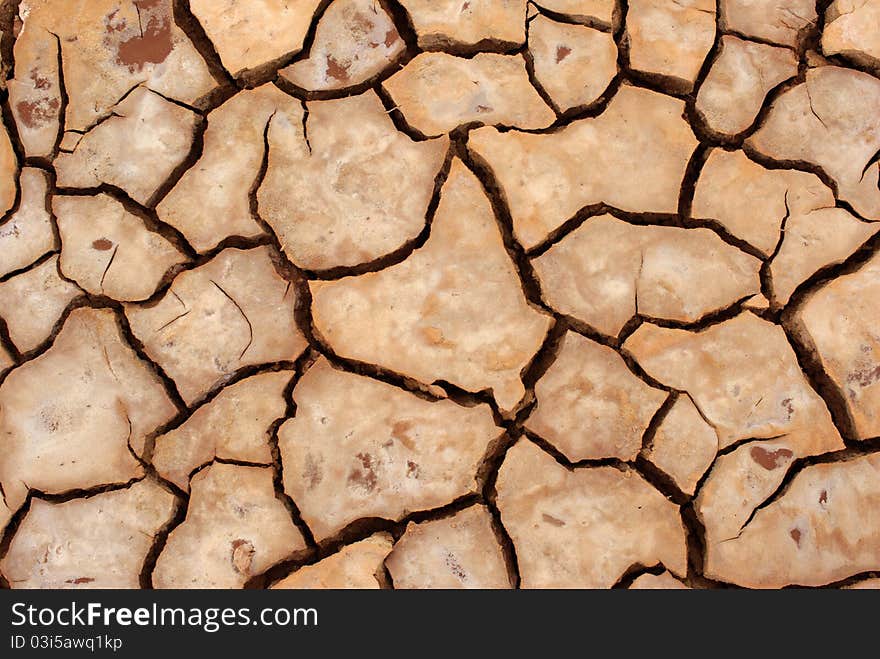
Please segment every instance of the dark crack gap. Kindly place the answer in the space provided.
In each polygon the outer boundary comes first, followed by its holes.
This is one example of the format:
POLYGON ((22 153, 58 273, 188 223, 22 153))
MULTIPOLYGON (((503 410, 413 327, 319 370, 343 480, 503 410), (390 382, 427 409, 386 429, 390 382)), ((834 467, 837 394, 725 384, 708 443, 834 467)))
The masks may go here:
POLYGON ((385 532, 390 534, 395 541, 401 537, 409 523, 418 523, 448 518, 479 502, 479 495, 473 493, 463 495, 441 507, 413 512, 396 521, 378 517, 368 517, 355 520, 333 535, 318 541, 317 549, 303 557, 304 552, 298 552, 289 558, 278 563, 261 574, 251 578, 246 586, 248 588, 268 587, 304 567, 314 565, 324 559, 335 554, 344 547, 366 539, 376 533, 385 532))
POLYGON ((94 197, 102 194, 106 195, 122 205, 124 209, 141 220, 149 231, 158 234, 173 245, 177 250, 190 259, 198 259, 198 253, 189 243, 183 234, 175 227, 161 220, 156 213, 155 209, 141 204, 132 198, 125 190, 111 184, 103 183, 98 186, 87 188, 63 187, 54 187, 51 195, 70 196, 85 196, 94 197))
POLYGON ((180 181, 186 172, 190 170, 202 157, 204 148, 204 140, 208 125, 208 118, 197 115, 196 123, 193 129, 193 139, 189 151, 186 156, 172 171, 166 179, 156 189, 144 205, 148 208, 153 209, 163 200, 180 181))
POLYGON ((302 43, 301 47, 255 67, 236 72, 232 72, 236 85, 240 88, 250 89, 279 79, 279 71, 296 62, 309 58, 315 40, 317 28, 333 0, 322 0, 312 14, 310 24, 302 43))
POLYGON ((620 8, 615 6, 611 23, 600 19, 596 17, 583 14, 569 14, 556 11, 544 7, 540 1, 536 1, 531 2, 539 14, 544 16, 556 22, 573 25, 582 25, 606 33, 613 33, 622 22, 620 8))
POLYGON ((185 521, 189 505, 189 496, 175 498, 175 507, 171 516, 168 520, 158 531, 154 536, 152 544, 146 555, 139 574, 139 582, 140 588, 150 590, 154 589, 152 578, 158 559, 165 547, 171 533, 185 521))
POLYGON ((193 13, 190 6, 190 0, 173 0, 172 13, 175 24, 182 30, 205 62, 212 76, 220 87, 227 87, 235 84, 232 76, 223 65, 215 46, 198 20, 193 13))
POLYGON ((787 340, 809 385, 824 403, 830 414, 833 424, 847 446, 858 441, 858 434, 843 393, 823 367, 820 356, 809 333, 795 315, 787 315, 780 323, 787 340))
POLYGON ((628 567, 611 587, 612 590, 617 589, 630 589, 634 581, 640 577, 648 574, 658 576, 667 571, 664 565, 660 562, 651 566, 647 566, 637 562, 628 567))

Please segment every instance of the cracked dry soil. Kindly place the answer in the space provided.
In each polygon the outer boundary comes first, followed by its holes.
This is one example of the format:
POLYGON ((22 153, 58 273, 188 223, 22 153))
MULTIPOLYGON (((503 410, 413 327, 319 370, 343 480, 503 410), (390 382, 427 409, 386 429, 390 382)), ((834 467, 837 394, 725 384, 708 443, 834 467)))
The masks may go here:
POLYGON ((877 587, 880 565, 880 0, 266 0, 5 0, 0 11, 3 129, 0 133, 0 579, 12 588, 448 588, 684 588, 877 587))

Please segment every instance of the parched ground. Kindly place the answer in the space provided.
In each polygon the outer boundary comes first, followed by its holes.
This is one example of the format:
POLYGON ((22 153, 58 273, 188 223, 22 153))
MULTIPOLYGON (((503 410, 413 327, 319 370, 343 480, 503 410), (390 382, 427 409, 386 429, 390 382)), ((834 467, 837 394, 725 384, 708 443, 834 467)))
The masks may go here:
POLYGON ((216 0, 6 0, 0 13, 3 82, 0 145, 0 572, 7 587, 546 588, 874 587, 880 574, 880 0, 216 0))

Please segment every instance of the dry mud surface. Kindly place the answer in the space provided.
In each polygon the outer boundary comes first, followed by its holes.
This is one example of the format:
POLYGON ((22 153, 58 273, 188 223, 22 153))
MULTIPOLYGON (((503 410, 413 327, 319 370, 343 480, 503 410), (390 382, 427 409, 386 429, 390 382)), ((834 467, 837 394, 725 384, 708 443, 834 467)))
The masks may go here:
POLYGON ((873 587, 880 571, 880 0, 265 0, 23 0, 2 2, 0 177, 0 581, 12 588, 546 588, 873 587))

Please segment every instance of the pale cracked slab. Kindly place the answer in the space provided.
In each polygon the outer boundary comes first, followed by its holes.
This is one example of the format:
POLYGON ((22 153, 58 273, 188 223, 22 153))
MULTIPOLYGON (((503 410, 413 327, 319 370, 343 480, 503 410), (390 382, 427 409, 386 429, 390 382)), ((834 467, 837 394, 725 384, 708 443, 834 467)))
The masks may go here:
POLYGON ((679 577, 687 571, 685 532, 678 508, 632 470, 621 471, 611 466, 568 470, 529 441, 520 440, 507 454, 499 472, 497 502, 503 522, 515 545, 523 588, 610 588, 634 564, 649 566, 661 564, 679 577))
POLYGON ((460 57, 445 53, 433 52, 419 54, 400 71, 382 83, 405 118, 408 124, 425 135, 434 136, 446 133, 461 125, 476 122, 486 125, 496 125, 528 129, 540 129, 552 124, 556 117, 531 84, 522 55, 509 56, 492 53, 479 53, 470 58, 460 57))
POLYGON ((711 327, 698 334, 643 325, 624 345, 650 375, 677 389, 687 391, 717 434, 719 449, 736 448, 719 456, 698 495, 695 509, 704 526, 707 542, 720 542, 735 538, 752 513, 781 483, 788 468, 795 459, 843 448, 843 443, 822 400, 807 383, 781 329, 748 313, 744 313, 731 320, 711 327))
POLYGON ((707 545, 705 572, 707 576, 753 588, 778 588, 792 584, 816 586, 832 583, 859 573, 880 569, 880 456, 872 454, 845 461, 808 466, 796 476, 778 500, 759 511, 736 539, 707 545))
POLYGON ((19 173, 17 158, 12 146, 10 138, 4 125, 0 130, 0 215, 4 214, 12 208, 17 195, 16 180, 19 173))
POLYGON ((799 40, 817 20, 816 3, 812 0, 719 0, 719 6, 722 29, 733 30, 746 36, 765 40, 783 45, 796 46, 799 40))
POLYGON ((58 256, 53 256, 40 264, 0 284, 0 308, 2 315, 8 326, 10 338, 20 352, 28 352, 36 348, 48 338, 65 309, 81 292, 77 286, 61 278, 58 273, 58 256))
POLYGON ((833 194, 815 175, 799 171, 783 169, 768 169, 751 160, 741 151, 727 151, 717 148, 711 151, 701 171, 696 185, 692 209, 693 217, 716 220, 733 235, 745 241, 769 257, 773 254, 779 241, 784 219, 803 209, 813 210, 822 206, 835 206, 833 194))
POLYGON ((0 433, 4 447, 0 460, 0 478, 8 505, 16 508, 23 500, 30 487, 50 494, 114 483, 123 483, 142 474, 142 469, 128 448, 140 451, 147 434, 177 413, 159 380, 123 340, 114 313, 109 310, 84 308, 72 311, 51 347, 43 354, 13 370, 0 387, 0 433))
POLYGON ((754 512, 782 483, 791 465, 798 457, 802 457, 800 447, 783 433, 780 438, 763 441, 756 440, 737 445, 733 452, 720 454, 700 490, 695 505, 695 511, 705 530, 706 543, 725 542, 737 537, 754 512))
POLYGON ((216 49, 225 68, 234 76, 301 50, 305 37, 322 0, 250 0, 243 2, 236 0, 190 0, 190 7, 216 49))
POLYGON ((841 392, 859 438, 864 439, 880 436, 880 324, 877 316, 880 309, 880 256, 876 255, 857 271, 834 279, 809 297, 794 316, 800 331, 816 349, 823 368, 841 392))
POLYGON ((629 42, 629 54, 630 66, 636 71, 674 78, 682 82, 686 91, 691 89, 704 62, 714 43, 716 3, 712 0, 630 0, 626 20, 626 32, 629 42))
POLYGON ((27 156, 36 157, 51 157, 59 132, 62 100, 59 77, 59 56, 60 40, 41 26, 27 19, 27 2, 23 2, 18 9, 24 17, 21 31, 15 40, 14 51, 16 76, 7 83, 10 105, 20 140, 27 156))
POLYGON ((772 255, 779 241, 783 220, 789 213, 786 205, 788 190, 795 190, 799 196, 820 197, 822 184, 818 178, 805 172, 782 169, 769 170, 751 160, 741 151, 728 151, 715 147, 709 154, 699 174, 695 189, 691 213, 693 217, 715 220, 733 235, 747 242, 768 257, 772 255))
POLYGON ((798 56, 791 50, 748 41, 729 35, 721 37, 721 48, 697 94, 696 108, 711 129, 723 134, 734 135, 746 130, 755 120, 768 92, 782 82, 796 75, 798 71, 798 56))
POLYGON ((425 49, 439 49, 453 45, 471 46, 493 42, 522 45, 525 39, 526 0, 401 0, 400 4, 406 9, 418 36, 418 45, 425 49))
POLYGON ((827 55, 844 55, 859 63, 871 66, 880 66, 880 0, 837 0, 826 10, 825 23, 821 44, 823 52, 827 55))
POLYGON ((880 177, 880 161, 876 157, 880 144, 880 80, 865 73, 832 65, 807 70, 805 82, 785 92, 775 100, 763 125, 746 143, 768 157, 782 161, 804 161, 821 167, 837 184, 839 198, 849 202, 856 211, 869 219, 880 220, 880 189, 877 182, 880 177))
POLYGON ((761 261, 723 242, 713 231, 704 228, 686 229, 675 227, 633 225, 607 215, 589 219, 542 255, 533 260, 545 300, 556 310, 574 317, 610 336, 617 336, 626 323, 636 315, 682 322, 695 322, 706 315, 729 306, 760 291, 759 273, 761 261))
POLYGON ((276 114, 270 123, 268 134, 269 152, 267 173, 257 195, 260 215, 275 231, 286 254, 300 267, 319 270, 368 262, 390 253, 416 237, 424 228, 427 209, 449 145, 448 138, 416 142, 397 130, 376 93, 372 90, 360 95, 336 100, 309 102, 305 121, 301 107, 276 114))
POLYGON ((57 220, 62 244, 60 260, 61 272, 93 295, 105 295, 118 301, 137 301, 151 297, 167 272, 173 267, 187 262, 188 258, 160 234, 149 230, 140 218, 127 210, 122 204, 105 193, 94 196, 54 196, 52 203, 57 220))
MULTIPOLYGON (((173 19, 172 0, 91 0, 76 3, 75 9, 60 0, 24 0, 19 9, 25 31, 42 37, 42 30, 58 35, 62 51, 63 72, 68 101, 66 112, 66 130, 83 132, 109 115, 114 105, 136 85, 143 84, 159 93, 191 105, 217 86, 204 60, 173 19)), ((121 143, 127 144, 136 131, 131 131, 121 143)))
POLYGON ((527 428, 554 445, 572 462, 589 459, 618 458, 632 461, 642 447, 642 437, 652 418, 666 398, 666 393, 647 385, 630 371, 621 357, 613 350, 569 331, 565 336, 555 361, 535 385, 537 406, 525 423, 527 428))
POLYGON ((511 209, 516 237, 528 249, 542 242, 548 235, 585 206, 602 202, 632 212, 677 212, 679 191, 686 167, 697 141, 683 117, 684 102, 644 89, 623 85, 600 116, 574 122, 550 134, 532 134, 515 131, 503 133, 488 127, 472 131, 468 145, 487 161, 500 181, 511 209))
POLYGON ((142 305, 129 304, 124 307, 133 332, 143 344, 145 350, 175 382, 183 400, 191 404, 244 366, 296 359, 308 345, 293 321, 297 297, 295 289, 277 274, 272 262, 270 248, 262 246, 247 250, 232 248, 223 251, 206 264, 178 275, 166 294, 156 304, 142 305))
POLYGON ((552 320, 530 306, 524 296, 516 271, 505 249, 489 200, 476 177, 456 158, 444 187, 428 241, 405 261, 375 273, 328 282, 310 282, 313 299, 312 310, 316 330, 338 354, 361 361, 379 364, 429 384, 443 379, 471 392, 490 389, 502 410, 511 410, 526 393, 519 374, 540 347, 552 320))
POLYGON ((266 464, 272 463, 269 432, 271 424, 286 415, 287 405, 284 395, 294 371, 282 371, 258 374, 226 387, 213 399, 199 408, 180 426, 156 438, 152 462, 161 476, 188 492, 190 474, 196 469, 211 462, 216 458, 266 464))
POLYGON ((564 14, 574 20, 582 22, 598 22, 606 26, 611 26, 617 11, 616 0, 539 0, 535 3, 546 10, 564 14))
POLYGON ((649 447, 645 453, 645 457, 662 471, 671 477, 680 490, 689 495, 693 495, 701 478, 714 461, 718 448, 718 437, 714 428, 705 421, 689 396, 685 394, 679 395, 660 424, 649 447))
POLYGON ((791 170, 767 169, 752 161, 741 151, 729 152, 716 148, 710 153, 697 182, 692 212, 695 217, 713 219, 721 224, 732 234, 746 241, 772 259, 769 268, 772 298, 776 306, 784 306, 798 286, 823 267, 843 261, 859 248, 880 226, 860 221, 844 209, 838 208, 832 191, 814 174, 791 170))
POLYGON ((86 498, 76 498, 56 505, 35 497, 12 541, 6 555, 0 564, 0 569, 14 589, 136 589, 140 587, 140 573, 155 536, 171 520, 177 504, 176 497, 151 480, 142 480, 126 488, 105 492, 86 498))
POLYGON ((391 18, 376 0, 335 0, 329 6, 318 24, 314 41, 309 51, 309 56, 281 70, 280 75, 301 88, 311 91, 340 89, 360 84, 379 74, 393 64, 406 48, 391 18))
POLYGON ((160 219, 179 229, 194 248, 202 252, 211 249, 230 236, 256 237, 264 232, 252 215, 250 204, 251 187, 257 182, 265 151, 264 136, 269 119, 276 113, 299 117, 302 111, 300 102, 284 93, 273 85, 269 84, 250 90, 244 90, 208 114, 201 157, 181 178, 156 209, 160 219))
POLYGON ((584 26, 559 23, 540 15, 530 21, 528 31, 528 47, 534 61, 535 77, 560 111, 564 112, 576 107, 591 104, 603 94, 617 74, 617 47, 611 34, 584 26))
POLYGON ((487 406, 464 408, 450 401, 426 401, 384 382, 334 369, 322 358, 309 369, 294 389, 296 415, 281 426, 278 436, 284 473, 284 486, 318 541, 331 537, 357 519, 375 517, 398 520, 414 511, 437 508, 476 490, 477 471, 490 444, 501 435, 487 406))
POLYGON ((392 549, 392 537, 385 533, 377 533, 364 540, 345 546, 337 552, 312 565, 305 566, 273 585, 272 589, 379 589, 384 559, 392 549))
POLYGON ((635 579, 628 589, 632 590, 675 590, 688 589, 688 587, 667 571, 657 575, 646 573, 635 579))
POLYGON ((811 455, 842 448, 842 441, 835 428, 825 404, 808 383, 781 327, 744 312, 730 320, 710 326, 699 332, 664 328, 648 323, 641 325, 627 340, 623 346, 652 377, 670 387, 688 393, 702 414, 717 432, 721 449, 742 439, 784 436, 800 455, 811 455))
POLYGON ((191 482, 191 492, 185 521, 170 533, 152 574, 153 584, 156 588, 241 588, 251 577, 259 574, 298 551, 305 549, 306 545, 285 504, 276 494, 273 483, 273 470, 269 468, 214 463, 194 476, 191 482))
POLYGON ((42 170, 27 167, 22 169, 20 176, 21 200, 19 207, 7 220, 0 225, 0 277, 27 266, 56 248, 51 219, 46 203, 47 187, 47 176, 42 170))
POLYGON ((826 266, 840 263, 850 256, 866 241, 880 230, 880 225, 861 221, 845 210, 835 207, 831 191, 824 187, 824 197, 829 200, 820 207, 798 214, 791 214, 787 221, 781 246, 771 263, 770 272, 774 300, 777 305, 785 305, 801 283, 826 266))
POLYGON ((55 161, 58 186, 88 188, 107 183, 121 188, 141 204, 148 204, 159 187, 188 155, 194 136, 198 115, 176 104, 167 101, 157 94, 143 87, 138 87, 113 109, 114 115, 99 125, 81 139, 71 153, 60 153, 55 161))
POLYGON ((508 589, 511 584, 503 554, 493 529, 491 515, 485 506, 478 504, 446 518, 418 523, 410 523, 385 562, 397 589, 508 589))

